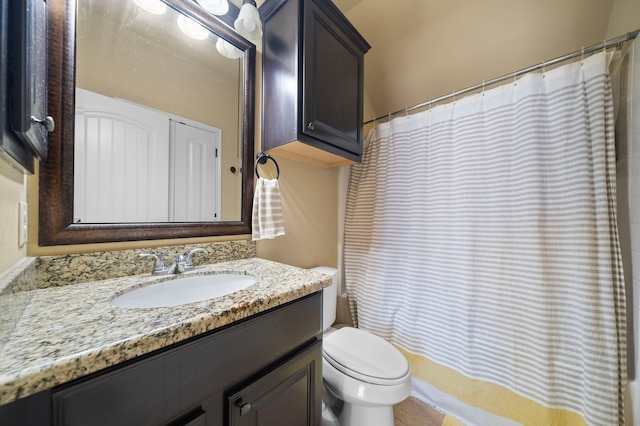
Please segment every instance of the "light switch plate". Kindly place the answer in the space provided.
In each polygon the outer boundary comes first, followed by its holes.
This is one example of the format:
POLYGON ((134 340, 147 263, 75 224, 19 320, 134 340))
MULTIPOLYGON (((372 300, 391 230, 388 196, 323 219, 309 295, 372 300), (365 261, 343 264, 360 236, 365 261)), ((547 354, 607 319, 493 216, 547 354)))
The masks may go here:
POLYGON ((19 202, 19 236, 18 240, 19 244, 19 247, 23 247, 28 240, 28 210, 26 202, 19 202))

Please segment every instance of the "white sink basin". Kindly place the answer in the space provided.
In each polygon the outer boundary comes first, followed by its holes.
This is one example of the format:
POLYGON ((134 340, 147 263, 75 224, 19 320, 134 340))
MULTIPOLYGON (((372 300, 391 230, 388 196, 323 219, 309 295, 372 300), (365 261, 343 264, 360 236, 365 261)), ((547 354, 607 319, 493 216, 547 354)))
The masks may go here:
POLYGON ((154 284, 131 291, 117 297, 111 301, 112 305, 125 308, 142 308, 169 307, 216 298, 244 289, 255 283, 256 279, 248 275, 236 274, 213 274, 211 275, 201 275, 170 280, 154 284))

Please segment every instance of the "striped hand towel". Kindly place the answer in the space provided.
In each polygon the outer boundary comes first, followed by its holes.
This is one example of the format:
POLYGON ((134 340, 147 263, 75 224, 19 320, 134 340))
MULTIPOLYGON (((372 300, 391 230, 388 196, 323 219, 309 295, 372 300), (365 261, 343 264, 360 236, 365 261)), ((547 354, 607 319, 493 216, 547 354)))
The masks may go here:
POLYGON ((277 179, 266 179, 259 177, 254 195, 253 205, 252 226, 252 240, 272 239, 285 234, 284 227, 281 197, 277 179))

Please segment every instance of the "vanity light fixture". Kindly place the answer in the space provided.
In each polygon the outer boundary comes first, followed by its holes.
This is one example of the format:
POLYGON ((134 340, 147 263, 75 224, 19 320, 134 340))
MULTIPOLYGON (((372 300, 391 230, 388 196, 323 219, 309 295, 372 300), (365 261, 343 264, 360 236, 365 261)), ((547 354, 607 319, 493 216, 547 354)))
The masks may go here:
POLYGON ((262 25, 255 0, 243 0, 243 3, 237 18, 234 23, 234 27, 239 34, 249 40, 259 40, 262 36, 262 25))
POLYGON ((211 14, 220 16, 226 14, 229 10, 229 5, 228 0, 196 0, 197 3, 206 11, 211 14))
POLYGON ((198 23, 184 15, 180 14, 177 19, 177 23, 179 28, 188 36, 194 39, 199 40, 203 40, 207 38, 210 32, 198 23))
POLYGON ((161 15, 165 13, 167 7, 165 3, 160 0, 133 0, 135 4, 144 10, 150 13, 157 15, 161 15))
POLYGON ((243 53, 237 48, 230 43, 220 37, 216 43, 216 48, 221 55, 227 58, 232 59, 237 59, 243 56, 243 53))

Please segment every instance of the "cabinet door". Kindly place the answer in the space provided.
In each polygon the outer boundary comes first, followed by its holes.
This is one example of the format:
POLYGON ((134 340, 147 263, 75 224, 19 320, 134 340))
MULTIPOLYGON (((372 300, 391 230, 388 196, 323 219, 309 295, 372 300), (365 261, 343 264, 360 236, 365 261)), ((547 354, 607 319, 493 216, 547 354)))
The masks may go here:
POLYGON ((275 369, 227 397, 228 415, 228 425, 233 426, 263 425, 268 426, 288 426, 321 425, 321 389, 322 384, 321 369, 321 342, 317 342, 310 347, 275 369))
POLYGON ((313 1, 306 2, 304 33, 304 92, 302 101, 303 109, 301 128, 303 133, 359 156, 362 152, 362 98, 363 54, 320 6, 313 1))

